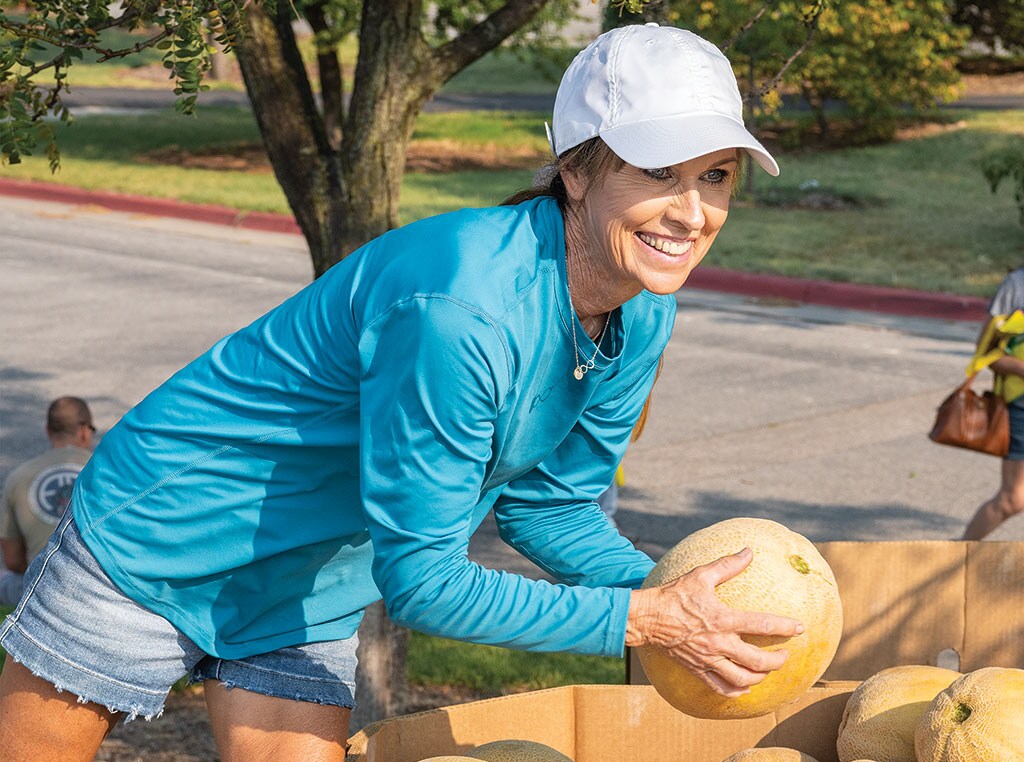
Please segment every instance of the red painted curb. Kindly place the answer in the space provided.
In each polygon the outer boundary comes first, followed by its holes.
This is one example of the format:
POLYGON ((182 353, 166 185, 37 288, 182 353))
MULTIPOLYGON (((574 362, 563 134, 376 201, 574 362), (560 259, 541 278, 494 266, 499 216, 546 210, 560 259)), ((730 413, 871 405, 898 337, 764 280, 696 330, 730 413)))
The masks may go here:
MULTIPOLYGON (((905 316, 980 322, 988 317, 988 302, 984 298, 772 275, 759 274, 701 266, 689 278, 688 285, 701 289, 754 297, 783 299, 803 303, 905 316)), ((99 205, 112 210, 185 219, 260 231, 299 234, 300 230, 292 216, 262 212, 248 212, 223 206, 192 204, 178 201, 83 189, 58 184, 0 178, 0 194, 62 203, 99 205)))
POLYGON ((292 216, 273 213, 240 210, 224 206, 193 204, 170 199, 143 197, 106 191, 89 190, 52 183, 16 180, 0 177, 0 194, 60 203, 97 205, 111 210, 184 219, 268 232, 299 234, 300 229, 292 216))
POLYGON ((796 302, 903 316, 980 322, 988 318, 988 300, 977 297, 799 278, 728 270, 702 265, 693 272, 687 282, 688 286, 724 293, 791 300, 796 302))

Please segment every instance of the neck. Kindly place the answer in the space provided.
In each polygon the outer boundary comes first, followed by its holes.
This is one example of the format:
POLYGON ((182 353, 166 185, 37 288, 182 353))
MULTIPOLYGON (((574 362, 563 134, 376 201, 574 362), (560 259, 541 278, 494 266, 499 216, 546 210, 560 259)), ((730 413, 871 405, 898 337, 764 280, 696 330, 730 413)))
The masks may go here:
POLYGON ((616 294, 613 287, 615 280, 610 274, 601 270, 601 262, 591 253, 580 216, 581 210, 570 207, 565 214, 566 265, 567 278, 572 304, 586 332, 593 338, 600 334, 606 322, 607 314, 627 301, 638 293, 616 294))

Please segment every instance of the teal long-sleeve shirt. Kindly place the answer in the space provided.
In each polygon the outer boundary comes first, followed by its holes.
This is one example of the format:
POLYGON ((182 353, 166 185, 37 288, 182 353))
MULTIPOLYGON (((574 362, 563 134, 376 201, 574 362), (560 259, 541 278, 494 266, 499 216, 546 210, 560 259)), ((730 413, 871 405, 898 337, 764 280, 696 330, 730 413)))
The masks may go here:
MULTIPOLYGON (((215 345, 145 398, 105 436, 78 480, 72 506, 83 538, 112 579, 130 597, 167 618, 209 654, 236 659, 290 645, 349 637, 356 631, 365 606, 383 597, 391 617, 404 626, 444 637, 524 649, 619 655, 623 650, 629 595, 654 565, 608 524, 594 499, 609 485, 648 392, 674 322, 675 299, 643 292, 614 312, 593 370, 577 381, 562 216, 552 198, 512 206, 450 213, 396 229, 370 242, 275 309, 215 345), (483 567, 467 559, 468 539, 491 509, 503 539, 561 581, 557 585, 483 567)), ((576 322, 580 356, 598 349, 576 322)))

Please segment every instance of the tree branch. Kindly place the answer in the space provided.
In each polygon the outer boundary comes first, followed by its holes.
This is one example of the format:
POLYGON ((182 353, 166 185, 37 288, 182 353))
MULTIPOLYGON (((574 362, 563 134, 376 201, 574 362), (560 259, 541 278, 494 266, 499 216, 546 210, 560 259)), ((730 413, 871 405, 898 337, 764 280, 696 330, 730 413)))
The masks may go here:
MULTIPOLYGON (((142 41, 131 47, 118 50, 102 47, 93 43, 63 39, 57 40, 29 27, 17 24, 0 23, 0 30, 9 32, 23 39, 32 39, 56 47, 65 49, 72 48, 94 52, 100 55, 96 62, 103 62, 115 58, 121 58, 139 52, 152 46, 169 36, 169 32, 164 30, 153 37, 142 41)), ((30 68, 29 77, 55 65, 55 62, 66 63, 66 54, 62 53, 47 62, 30 68)), ((97 31, 115 26, 114 22, 97 25, 97 31)))
POLYGON ((777 87, 787 71, 800 55, 804 53, 811 44, 818 30, 820 17, 826 6, 826 2, 819 2, 814 11, 805 19, 806 37, 801 46, 790 55, 776 74, 770 80, 760 87, 744 95, 744 101, 748 102, 760 98, 777 87))
POLYGON ((433 56, 437 70, 441 77, 441 85, 461 70, 494 48, 527 23, 547 4, 548 0, 510 0, 507 3, 474 26, 434 52, 433 56))
POLYGON ((768 2, 763 5, 736 33, 733 37, 721 46, 720 49, 725 52, 739 41, 766 13, 772 2, 768 2))
POLYGON ((97 48, 92 48, 96 52, 100 52, 101 56, 96 62, 101 63, 114 58, 119 58, 136 53, 151 47, 162 40, 170 36, 169 31, 165 30, 153 37, 138 43, 132 47, 114 51, 101 51, 97 48))
MULTIPOLYGON (((319 74, 324 123, 328 140, 333 150, 338 150, 341 144, 345 110, 343 98, 344 85, 342 69, 335 49, 322 47, 317 43, 317 62, 319 74)), ((306 17, 315 33, 320 37, 331 31, 324 12, 324 2, 319 2, 305 7, 306 17)))

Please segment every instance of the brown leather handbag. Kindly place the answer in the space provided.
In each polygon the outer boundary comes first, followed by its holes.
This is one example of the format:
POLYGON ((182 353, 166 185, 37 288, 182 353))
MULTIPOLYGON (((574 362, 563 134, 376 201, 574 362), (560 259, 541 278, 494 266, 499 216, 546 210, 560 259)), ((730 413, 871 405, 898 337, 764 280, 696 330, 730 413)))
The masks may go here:
POLYGON ((973 450, 1001 457, 1005 456, 1009 449, 1009 416, 1007 406, 1003 398, 990 390, 979 395, 970 388, 976 374, 972 374, 939 405, 934 425, 928 436, 934 442, 973 450))

